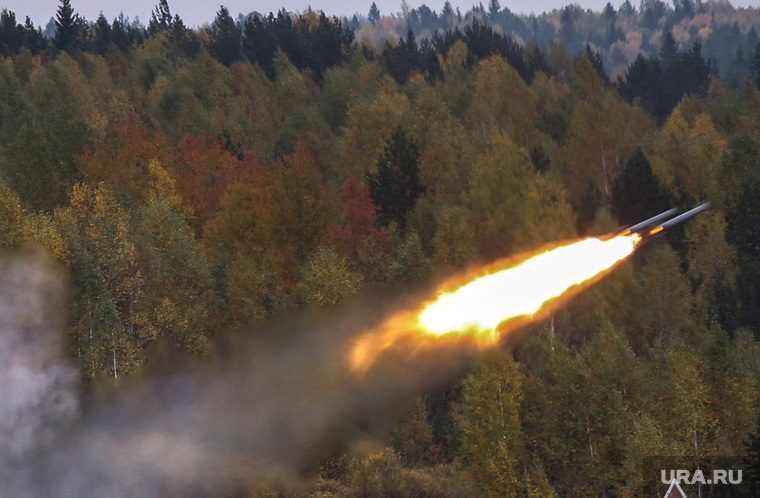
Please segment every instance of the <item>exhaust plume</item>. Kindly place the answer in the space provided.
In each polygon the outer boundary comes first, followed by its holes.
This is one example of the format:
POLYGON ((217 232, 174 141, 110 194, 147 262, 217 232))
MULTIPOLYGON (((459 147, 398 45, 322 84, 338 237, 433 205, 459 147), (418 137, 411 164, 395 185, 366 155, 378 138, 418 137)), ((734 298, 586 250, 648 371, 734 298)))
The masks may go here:
POLYGON ((238 337, 221 344, 215 362, 177 366, 175 362, 158 367, 146 366, 147 374, 117 381, 98 381, 82 387, 75 363, 64 354, 62 327, 65 317, 65 277, 43 250, 14 254, 0 260, 0 495, 17 497, 232 496, 265 486, 288 490, 303 489, 321 457, 362 434, 385 436, 404 402, 421 391, 453 382, 474 357, 475 349, 429 348, 422 352, 387 356, 363 376, 351 375, 348 340, 358 331, 372 328, 394 310, 377 302, 392 302, 388 296, 370 296, 337 311, 305 314, 273 321, 253 339, 238 337))

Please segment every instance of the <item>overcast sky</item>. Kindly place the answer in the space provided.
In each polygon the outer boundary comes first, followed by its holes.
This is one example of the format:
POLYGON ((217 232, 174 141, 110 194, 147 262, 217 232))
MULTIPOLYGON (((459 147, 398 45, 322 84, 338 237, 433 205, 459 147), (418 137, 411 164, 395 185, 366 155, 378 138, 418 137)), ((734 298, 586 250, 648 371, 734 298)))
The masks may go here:
MULTIPOLYGON (((265 13, 278 10, 283 7, 290 11, 304 11, 310 6, 316 10, 323 10, 329 15, 350 15, 357 12, 366 15, 373 0, 363 0, 359 2, 347 0, 228 0, 223 2, 233 15, 255 11, 265 13)), ((110 0, 70 0, 74 10, 93 22, 101 12, 111 21, 121 13, 132 19, 138 17, 145 25, 159 0, 134 0, 127 2, 118 2, 110 0)), ((24 16, 29 16, 36 25, 44 27, 60 5, 60 0, 0 0, 0 6, 15 13, 19 21, 23 22, 24 16)), ((196 26, 212 22, 221 3, 196 0, 169 0, 170 11, 174 14, 179 14, 187 26, 196 26)), ((608 0, 504 0, 500 0, 501 5, 516 13, 540 13, 562 7, 570 3, 575 3, 586 9, 601 10, 608 0)), ((375 0, 383 16, 400 11, 401 0, 375 0)), ((406 0, 410 7, 414 8, 424 4, 437 12, 441 11, 445 0, 406 0)), ((451 0, 453 7, 459 7, 463 14, 481 0, 451 0)), ((745 6, 760 7, 760 0, 731 0, 734 6, 745 6)), ((610 0, 613 6, 617 7, 625 0, 610 0)), ((630 0, 634 6, 638 6, 641 0, 630 0)), ((488 0, 483 0, 484 5, 488 6, 488 0)))

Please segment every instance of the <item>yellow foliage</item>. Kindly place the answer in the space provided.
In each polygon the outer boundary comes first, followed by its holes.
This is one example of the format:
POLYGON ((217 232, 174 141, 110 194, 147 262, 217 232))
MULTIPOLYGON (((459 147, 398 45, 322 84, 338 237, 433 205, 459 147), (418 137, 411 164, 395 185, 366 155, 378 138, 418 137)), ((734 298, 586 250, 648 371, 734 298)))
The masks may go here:
POLYGON ((659 153, 669 166, 670 177, 679 178, 693 198, 706 198, 713 202, 719 203, 723 197, 717 166, 727 144, 716 129, 708 113, 693 108, 688 99, 677 106, 663 127, 659 143, 659 153))
POLYGON ((408 97, 399 91, 397 85, 386 77, 381 85, 381 91, 371 100, 358 99, 353 102, 348 111, 347 118, 347 123, 337 145, 339 153, 338 168, 338 180, 339 184, 350 175, 361 179, 366 171, 374 171, 378 157, 383 151, 385 141, 397 127, 401 121, 403 116, 408 113, 410 106, 408 97))
POLYGON ((148 188, 146 196, 146 200, 150 203, 157 201, 163 202, 172 210, 181 214, 187 220, 192 216, 193 212, 192 208, 188 206, 184 206, 181 199, 176 191, 174 180, 161 165, 158 159, 151 159, 148 165, 148 188))
POLYGON ((310 257, 305 269, 303 277, 299 285, 302 287, 307 302, 322 307, 326 307, 338 304, 357 292, 360 288, 362 283, 362 275, 350 271, 345 260, 337 255, 332 249, 320 248, 310 257))
POLYGON ((8 188, 0 183, 0 248, 8 248, 15 247, 22 243, 24 238, 24 230, 25 220, 24 213, 20 205, 19 198, 8 188))

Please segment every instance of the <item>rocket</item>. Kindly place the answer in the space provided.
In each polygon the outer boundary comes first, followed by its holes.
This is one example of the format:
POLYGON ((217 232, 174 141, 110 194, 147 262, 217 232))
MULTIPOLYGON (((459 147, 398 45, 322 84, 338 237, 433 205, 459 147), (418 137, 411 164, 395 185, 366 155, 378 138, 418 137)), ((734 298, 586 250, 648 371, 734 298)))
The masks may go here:
POLYGON ((627 235, 635 233, 641 237, 642 241, 646 240, 675 225, 683 222, 701 213, 710 207, 710 203, 705 203, 678 215, 679 209, 673 208, 627 228, 618 233, 621 235, 627 235))

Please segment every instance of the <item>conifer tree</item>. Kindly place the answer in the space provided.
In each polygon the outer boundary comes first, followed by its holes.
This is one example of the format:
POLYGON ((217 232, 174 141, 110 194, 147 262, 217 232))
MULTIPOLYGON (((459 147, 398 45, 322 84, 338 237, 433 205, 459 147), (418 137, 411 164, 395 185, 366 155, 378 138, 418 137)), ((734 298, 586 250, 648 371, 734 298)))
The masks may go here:
POLYGON ((671 31, 669 31, 663 36, 663 40, 660 49, 659 54, 662 65, 666 70, 676 58, 678 54, 678 45, 671 31))
POLYGON ((222 5, 211 27, 208 31, 210 38, 210 49, 213 56, 220 62, 229 68, 234 61, 241 59, 242 40, 242 29, 231 16, 228 9, 222 5))
POLYGON ((368 16, 368 20, 373 26, 377 23, 376 22, 380 20, 381 16, 379 9, 376 4, 377 3, 373 2, 370 8, 370 10, 368 16))
POLYGON ((629 158, 623 170, 615 180, 612 189, 612 205, 618 217, 620 223, 632 223, 643 220, 667 209, 668 201, 666 194, 657 178, 652 171, 650 164, 640 147, 636 148, 629 158))
POLYGON ((151 19, 149 22, 147 30, 148 34, 152 36, 164 31, 171 29, 173 25, 173 20, 167 0, 159 0, 159 2, 155 9, 151 13, 151 19))
POLYGON ((61 51, 65 51, 73 48, 77 40, 80 23, 80 19, 79 15, 75 13, 73 8, 69 0, 61 0, 61 4, 58 9, 55 20, 55 27, 54 46, 61 51))
POLYGON ((378 159, 376 173, 365 173, 366 181, 369 187, 372 200, 378 210, 378 221, 383 225, 387 225, 392 221, 404 226, 407 213, 413 208, 417 198, 424 192, 424 188, 419 179, 419 165, 420 151, 414 140, 408 136, 400 125, 386 142, 385 149, 378 159))

